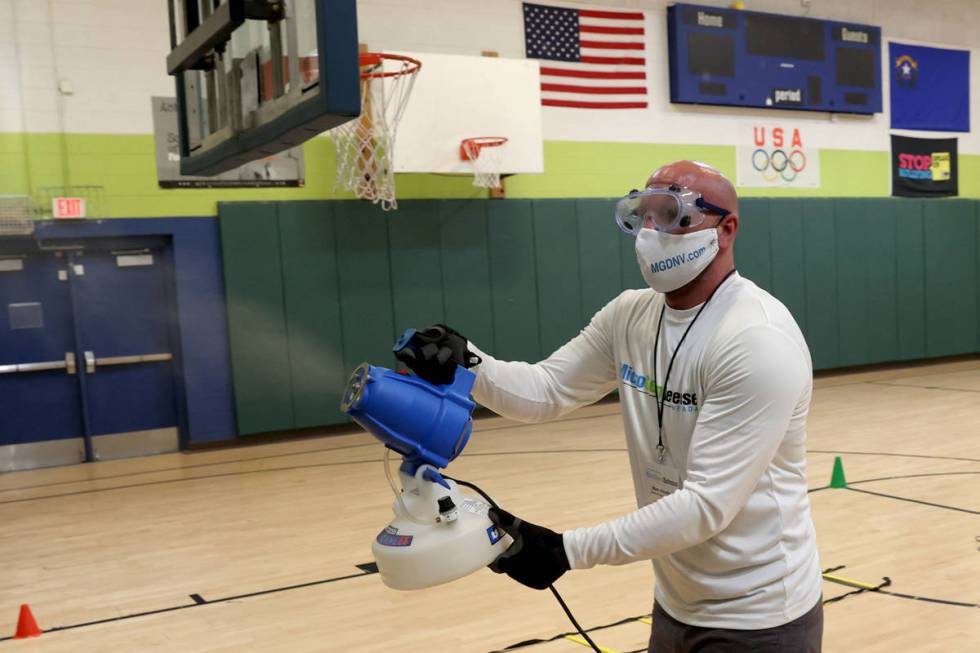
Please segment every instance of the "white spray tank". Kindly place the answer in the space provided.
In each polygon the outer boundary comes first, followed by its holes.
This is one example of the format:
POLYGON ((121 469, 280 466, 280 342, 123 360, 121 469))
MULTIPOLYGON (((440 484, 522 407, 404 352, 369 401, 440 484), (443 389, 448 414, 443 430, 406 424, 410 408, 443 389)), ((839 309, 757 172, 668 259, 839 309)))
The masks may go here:
POLYGON ((386 459, 386 472, 396 498, 393 505, 394 519, 375 538, 372 549, 382 580, 388 587, 401 590, 420 589, 452 581, 485 567, 510 546, 512 539, 494 526, 487 515, 490 505, 479 497, 462 491, 455 481, 443 477, 438 471, 456 458, 465 446, 472 430, 471 412, 476 404, 468 397, 476 375, 462 367, 457 367, 453 383, 437 386, 420 378, 363 363, 354 370, 341 403, 341 410, 392 450, 404 456, 399 471, 401 492, 395 487, 386 459))

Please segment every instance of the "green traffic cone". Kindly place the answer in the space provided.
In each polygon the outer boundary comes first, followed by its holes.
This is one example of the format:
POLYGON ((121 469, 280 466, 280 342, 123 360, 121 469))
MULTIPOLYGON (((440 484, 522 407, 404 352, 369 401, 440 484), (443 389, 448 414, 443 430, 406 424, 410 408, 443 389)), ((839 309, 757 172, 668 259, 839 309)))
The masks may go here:
POLYGON ((836 456, 835 458, 832 476, 829 487, 841 489, 847 488, 847 484, 841 458, 840 456, 836 456))

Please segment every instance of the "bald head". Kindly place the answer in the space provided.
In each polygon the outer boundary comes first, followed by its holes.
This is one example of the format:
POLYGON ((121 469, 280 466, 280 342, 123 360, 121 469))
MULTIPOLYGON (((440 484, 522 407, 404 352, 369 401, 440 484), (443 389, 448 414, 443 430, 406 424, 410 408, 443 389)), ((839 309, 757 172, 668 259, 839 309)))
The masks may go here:
POLYGON ((722 173, 712 166, 699 162, 687 160, 681 160, 663 166, 655 171, 647 181, 646 185, 659 184, 674 184, 694 190, 701 194, 707 202, 726 209, 732 213, 738 214, 738 200, 736 191, 732 184, 722 173))
POLYGON ((734 244, 740 220, 737 194, 731 182, 717 169, 701 162, 681 160, 663 166, 655 171, 647 181, 647 186, 658 185, 678 185, 700 194, 706 202, 729 212, 724 218, 706 220, 679 231, 675 237, 684 238, 695 236, 695 232, 713 230, 717 233, 717 254, 698 276, 684 286, 667 293, 667 303, 673 308, 681 309, 690 308, 703 302, 734 269, 734 244))

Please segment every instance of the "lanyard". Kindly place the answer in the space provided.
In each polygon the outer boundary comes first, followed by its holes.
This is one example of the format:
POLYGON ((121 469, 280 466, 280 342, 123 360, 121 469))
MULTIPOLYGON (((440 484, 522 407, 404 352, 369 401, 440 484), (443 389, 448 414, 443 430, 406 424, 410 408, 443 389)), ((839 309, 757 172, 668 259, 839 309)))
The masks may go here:
POLYGON ((657 382, 658 352, 660 336, 666 305, 666 297, 659 317, 655 341, 653 367, 654 387, 656 391, 655 401, 657 406, 658 432, 658 442, 657 446, 658 462, 663 462, 665 449, 663 442, 663 415, 665 407, 667 392, 667 386, 670 373, 678 352, 691 329, 712 298, 720 287, 736 271, 732 269, 719 283, 710 294, 688 325, 669 360, 662 391, 661 393, 657 382))

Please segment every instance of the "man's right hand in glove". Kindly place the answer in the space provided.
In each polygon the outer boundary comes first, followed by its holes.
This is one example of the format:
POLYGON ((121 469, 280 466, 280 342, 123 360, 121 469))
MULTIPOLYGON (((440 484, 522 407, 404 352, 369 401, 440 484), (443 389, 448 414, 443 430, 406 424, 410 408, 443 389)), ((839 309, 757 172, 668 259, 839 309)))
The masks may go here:
POLYGON ((441 324, 437 324, 421 329, 407 329, 393 348, 396 358, 407 366, 419 377, 434 384, 447 384, 453 381, 457 365, 469 368, 482 362, 480 357, 468 350, 466 338, 451 328, 441 324))

